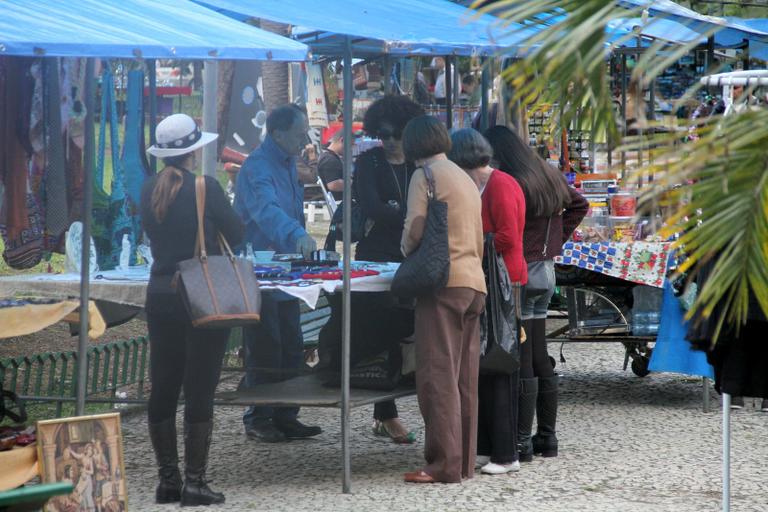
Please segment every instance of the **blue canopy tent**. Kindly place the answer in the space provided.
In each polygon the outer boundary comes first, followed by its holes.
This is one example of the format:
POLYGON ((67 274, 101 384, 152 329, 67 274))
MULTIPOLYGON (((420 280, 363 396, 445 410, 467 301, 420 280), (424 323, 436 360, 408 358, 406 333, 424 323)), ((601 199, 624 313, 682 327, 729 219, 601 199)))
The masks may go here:
POLYGON ((391 0, 387 2, 372 2, 365 0, 328 0, 319 4, 312 0, 194 0, 233 17, 249 16, 304 27, 309 31, 298 35, 297 39, 310 45, 315 53, 330 56, 343 56, 347 36, 351 39, 352 51, 356 57, 385 55, 491 55, 499 51, 514 48, 524 35, 534 34, 537 29, 518 26, 505 26, 497 19, 488 15, 473 15, 462 6, 445 0, 391 0), (520 34, 509 35, 515 29, 523 30, 520 34))
POLYGON ((703 15, 669 0, 618 0, 619 4, 631 9, 641 8, 647 10, 651 17, 674 21, 693 31, 703 34, 709 34, 713 32, 715 44, 725 47, 741 45, 746 40, 768 43, 768 32, 738 21, 703 15))
POLYGON ((45 1, 5 0, 0 4, 0 55, 63 57, 163 58, 174 59, 244 59, 301 61, 307 58, 307 47, 299 42, 237 22, 186 0, 121 0, 117 2, 105 2, 101 0, 82 0, 71 2, 65 0, 45 1))
MULTIPOLYGON (((65 0, 47 1, 4 0, 0 5, 0 56, 55 57, 90 57, 86 71, 86 146, 84 152, 84 188, 83 211, 92 211, 92 189, 94 148, 93 131, 94 96, 93 83, 93 57, 129 58, 248 59, 298 61, 306 60, 309 54, 307 45, 238 22, 185 0, 122 0, 108 3, 101 0, 81 0, 73 3, 65 0)), ((81 265, 79 361, 84 361, 88 345, 89 247, 91 215, 86 214, 83 219, 83 256, 81 265)), ((76 400, 76 415, 82 415, 84 411, 87 371, 87 364, 79 364, 78 369, 76 400)), ((150 86, 154 84, 154 74, 150 65, 150 86)))

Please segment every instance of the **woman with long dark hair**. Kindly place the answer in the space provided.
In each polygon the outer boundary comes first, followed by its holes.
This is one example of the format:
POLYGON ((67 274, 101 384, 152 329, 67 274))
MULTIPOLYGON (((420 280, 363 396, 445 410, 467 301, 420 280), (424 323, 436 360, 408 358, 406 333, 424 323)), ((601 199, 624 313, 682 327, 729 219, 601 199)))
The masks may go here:
POLYGON ((558 377, 554 372, 546 346, 546 321, 548 306, 555 289, 554 257, 560 254, 563 243, 567 241, 588 211, 588 202, 576 191, 568 186, 563 175, 540 157, 513 131, 503 126, 495 126, 484 132, 494 151, 494 166, 515 178, 523 190, 526 205, 525 226, 523 238, 524 257, 529 267, 529 284, 532 274, 532 265, 537 266, 540 273, 546 274, 546 292, 533 294, 529 286, 523 289, 522 324, 527 334, 527 341, 521 345, 520 396, 518 414, 518 428, 519 458, 520 462, 530 462, 534 453, 550 458, 558 455, 556 425, 558 398, 558 377), (537 419, 537 434, 531 436, 534 412, 537 419))
MULTIPOLYGON (((181 502, 182 506, 207 505, 225 502, 224 495, 209 489, 205 475, 213 425, 213 401, 230 329, 195 329, 172 282, 178 262, 194 257, 198 224, 196 215, 195 174, 200 148, 216 139, 218 134, 202 132, 191 117, 184 114, 175 114, 161 121, 156 128, 157 144, 148 149, 148 153, 163 159, 164 169, 146 181, 142 189, 141 208, 143 228, 150 239, 153 259, 145 306, 150 342, 150 375, 152 383, 148 411, 149 433, 159 469, 159 484, 156 490, 156 503, 181 502), (182 385, 185 397, 184 420, 185 473, 183 487, 178 466, 176 423, 176 411, 182 385)), ((213 177, 205 177, 206 192, 204 222, 206 250, 212 255, 222 254, 216 239, 220 232, 232 247, 242 242, 243 225, 230 205, 220 184, 213 177)))

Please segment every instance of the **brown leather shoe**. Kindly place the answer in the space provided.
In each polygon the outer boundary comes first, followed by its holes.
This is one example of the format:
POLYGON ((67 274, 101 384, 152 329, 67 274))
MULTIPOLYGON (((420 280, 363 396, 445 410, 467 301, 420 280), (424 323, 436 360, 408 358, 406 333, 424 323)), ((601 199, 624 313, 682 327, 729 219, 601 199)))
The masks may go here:
POLYGON ((423 471, 416 471, 414 472, 408 472, 404 474, 404 481, 410 483, 436 483, 436 480, 430 475, 423 471))

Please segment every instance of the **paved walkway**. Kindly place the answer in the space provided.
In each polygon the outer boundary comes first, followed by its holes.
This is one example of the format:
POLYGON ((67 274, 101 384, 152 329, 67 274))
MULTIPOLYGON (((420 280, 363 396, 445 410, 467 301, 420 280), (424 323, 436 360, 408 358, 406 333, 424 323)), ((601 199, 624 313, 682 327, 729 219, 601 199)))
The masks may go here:
MULTIPOLYGON (((423 430, 415 398, 399 400, 402 418, 420 434, 414 446, 397 446, 370 434, 372 407, 352 410, 353 495, 342 495, 339 411, 323 409, 303 409, 301 420, 324 427, 325 433, 315 440, 273 445, 252 442, 243 435, 239 408, 218 408, 209 474, 214 488, 226 493, 227 503, 214 510, 251 511, 527 511, 703 512, 719 510, 721 479, 721 415, 713 393, 713 413, 701 413, 701 381, 676 375, 651 375, 643 379, 621 370, 622 349, 619 345, 566 345, 567 364, 557 367, 561 375, 560 458, 535 460, 516 474, 492 477, 480 475, 461 485, 415 485, 402 483, 402 473, 420 467, 423 430)), ((768 511, 768 415, 746 408, 733 414, 733 511, 768 511)), ((130 510, 177 510, 177 506, 154 505, 155 470, 143 414, 123 419, 130 510)))

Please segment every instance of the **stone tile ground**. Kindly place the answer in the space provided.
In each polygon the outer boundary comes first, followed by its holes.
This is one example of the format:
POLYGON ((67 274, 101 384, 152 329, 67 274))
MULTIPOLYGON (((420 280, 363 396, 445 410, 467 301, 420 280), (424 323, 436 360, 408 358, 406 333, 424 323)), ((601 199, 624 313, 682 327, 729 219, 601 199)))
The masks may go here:
MULTIPOLYGON (((237 511, 527 511, 703 512, 719 510, 721 482, 721 415, 714 391, 711 414, 702 413, 701 380, 676 375, 654 374, 642 379, 621 370, 623 349, 617 344, 566 345, 567 364, 557 366, 561 375, 560 458, 535 460, 516 474, 492 477, 479 475, 462 485, 415 485, 402 483, 402 473, 419 467, 424 432, 414 397, 398 401, 402 418, 419 433, 419 441, 414 446, 396 446, 370 434, 372 407, 352 410, 353 494, 342 495, 339 410, 303 409, 300 419, 324 427, 325 433, 315 440, 269 445, 252 442, 243 435, 239 408, 218 408, 209 473, 214 488, 226 493, 227 503, 215 509, 237 511)), ((748 407, 733 414, 733 511, 768 511, 768 415, 748 407)), ((130 510, 169 511, 179 507, 154 505, 155 471, 143 413, 123 418, 130 510)))

